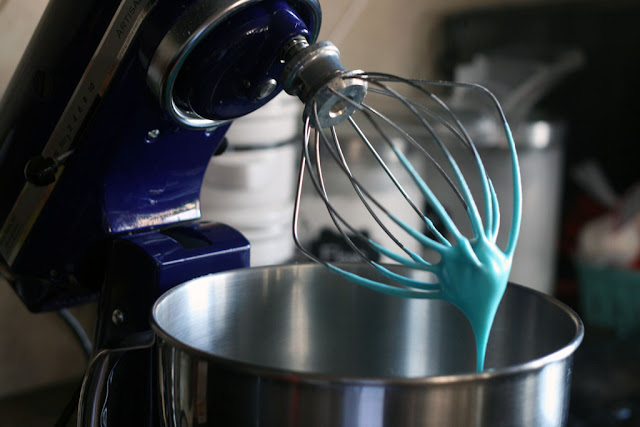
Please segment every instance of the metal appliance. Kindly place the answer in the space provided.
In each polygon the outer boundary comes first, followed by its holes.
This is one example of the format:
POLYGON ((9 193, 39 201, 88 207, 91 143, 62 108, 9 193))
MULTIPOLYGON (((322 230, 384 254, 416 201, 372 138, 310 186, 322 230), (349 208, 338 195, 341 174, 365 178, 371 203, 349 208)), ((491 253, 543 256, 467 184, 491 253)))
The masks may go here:
POLYGON ((4 274, 27 307, 36 312, 68 307, 100 297, 94 354, 106 351, 113 357, 102 358, 100 381, 109 381, 113 393, 102 402, 83 400, 82 423, 91 424, 152 426, 158 424, 153 369, 156 362, 151 350, 118 356, 117 350, 151 331, 148 318, 152 303, 166 290, 191 278, 218 271, 249 266, 249 244, 241 234, 226 225, 192 222, 200 217, 199 195, 203 174, 212 155, 224 148, 224 136, 231 120, 261 107, 280 91, 278 80, 284 66, 279 54, 285 42, 299 35, 315 42, 322 17, 317 0, 82 0, 56 0, 50 1, 0 105, 0 251, 4 274))
MULTIPOLYGON (((582 323, 572 310, 546 295, 517 285, 509 285, 497 315, 487 355, 488 371, 475 373, 475 349, 472 329, 461 312, 442 300, 398 298, 370 290, 335 275, 321 265, 305 264, 262 267, 221 273, 195 279, 164 293, 153 307, 153 328, 157 334, 164 415, 168 425, 355 427, 494 427, 560 427, 566 422, 573 353, 582 340, 582 323)), ((382 278, 362 263, 340 266, 374 280, 382 278)), ((412 275, 417 271, 398 267, 395 272, 412 275)))
MULTIPOLYGON (((168 301, 175 285, 213 272, 249 266, 249 244, 241 234, 227 226, 199 222, 199 191, 210 156, 224 150, 224 135, 232 120, 259 108, 278 93, 281 79, 287 92, 298 95, 305 104, 305 160, 310 173, 310 119, 319 142, 325 127, 330 128, 369 108, 362 100, 367 92, 393 97, 412 111, 443 147, 426 119, 441 117, 387 88, 387 82, 415 86, 422 83, 384 74, 344 70, 337 49, 330 42, 315 43, 320 23, 320 8, 314 0, 201 0, 179 1, 130 0, 80 3, 60 0, 50 3, 3 102, 0 124, 0 224, 0 247, 5 273, 26 305, 34 311, 62 308, 100 295, 99 313, 93 360, 86 374, 78 408, 78 425, 209 425, 199 412, 212 398, 197 398, 205 385, 188 381, 206 378, 207 365, 187 357, 173 365, 173 355, 183 343, 179 333, 162 333, 187 313, 225 300, 203 291, 188 303, 177 301, 182 310, 153 311, 158 346, 148 318, 155 300, 168 301), (178 411, 174 400, 167 399, 167 387, 197 397, 178 411), (174 334, 182 344, 167 347, 174 334)), ((394 287, 392 295, 445 297, 436 286, 474 284, 464 267, 477 266, 457 259, 451 251, 479 244, 490 262, 512 256, 519 225, 519 176, 513 141, 498 103, 490 93, 512 151, 514 214, 504 254, 493 245, 498 230, 497 199, 474 148, 463 130, 444 122, 476 159, 484 197, 485 227, 452 157, 447 158, 462 189, 462 205, 469 210, 476 240, 455 234, 459 246, 448 242, 416 205, 416 210, 441 242, 443 262, 422 269, 446 278, 437 284, 424 283, 424 276, 412 276, 420 255, 409 260, 377 245, 378 250, 409 267, 396 273, 369 260, 369 264, 387 278, 397 279, 405 287, 426 286, 427 292, 409 293, 394 287)), ((571 356, 582 337, 581 321, 567 309, 562 307, 564 331, 548 348, 507 361, 506 376, 518 366, 542 381, 541 388, 561 390, 552 408, 541 416, 552 426, 566 419, 566 391, 555 386, 567 384, 571 356)), ((390 287, 363 272, 347 276, 380 290, 390 287)), ((506 419, 496 412, 500 405, 489 404, 491 410, 468 413, 482 424, 487 413, 491 420, 506 419)), ((428 200, 448 228, 455 229, 435 197, 424 191, 428 200)), ((342 160, 343 167, 368 209, 367 194, 342 160)), ((461 379, 474 383, 503 375, 480 372, 461 379)), ((422 90, 460 126, 459 120, 429 90, 422 90)), ((295 282, 272 270, 282 279, 274 282, 289 294, 295 282)), ((311 176, 319 193, 327 197, 321 178, 311 176)), ((509 262, 496 278, 506 287, 509 262)), ((218 426, 237 421, 242 411, 231 418, 222 418, 218 426)), ((413 168, 404 164, 419 186, 421 182, 413 168)), ((478 345, 485 345, 489 331, 485 328, 478 345)), ((530 395, 515 387, 522 403, 530 395)), ((343 269, 325 262, 326 266, 345 276, 343 269)), ((458 304, 475 326, 470 310, 458 304)), ((454 411, 443 417, 455 425, 454 411)), ((555 304, 538 295, 544 306, 555 304)), ((317 265, 309 274, 320 278, 317 265)), ((545 398, 534 400, 534 405, 548 403, 545 398)), ((250 390, 262 391, 248 379, 250 390)), ((201 352, 194 344, 187 353, 201 352)), ((196 333, 208 331, 192 324, 196 333)), ((260 342, 250 333, 245 340, 260 342)), ((361 419, 345 425, 363 425, 361 419)), ((408 298, 408 306, 420 303, 408 298)), ((480 86, 464 85, 485 92, 480 86)), ((268 279, 260 283, 272 288, 268 279)))

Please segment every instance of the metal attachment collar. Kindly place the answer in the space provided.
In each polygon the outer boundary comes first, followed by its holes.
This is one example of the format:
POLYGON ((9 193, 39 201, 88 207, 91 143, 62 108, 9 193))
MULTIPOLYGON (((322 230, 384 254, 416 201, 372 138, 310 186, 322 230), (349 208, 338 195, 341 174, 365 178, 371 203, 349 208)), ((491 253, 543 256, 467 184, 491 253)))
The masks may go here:
POLYGON ((329 127, 337 125, 352 115, 357 110, 356 106, 363 101, 367 91, 367 83, 359 75, 361 71, 347 71, 339 60, 340 52, 331 42, 325 41, 310 45, 304 38, 296 37, 286 44, 283 50, 283 57, 286 63, 281 80, 282 85, 286 92, 299 97, 305 104, 304 116, 315 117, 314 107, 317 111, 318 119, 311 121, 320 127, 329 127))

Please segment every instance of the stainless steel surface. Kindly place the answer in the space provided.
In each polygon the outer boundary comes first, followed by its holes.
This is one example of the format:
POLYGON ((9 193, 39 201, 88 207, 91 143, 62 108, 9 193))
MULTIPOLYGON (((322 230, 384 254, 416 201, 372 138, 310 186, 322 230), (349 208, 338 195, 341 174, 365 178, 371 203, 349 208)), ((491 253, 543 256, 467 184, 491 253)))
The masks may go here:
MULTIPOLYGON (((472 330, 460 312, 444 301, 395 298, 347 282, 318 265, 293 265, 242 270, 204 277, 185 283, 163 295, 153 307, 152 324, 158 337, 159 367, 162 405, 166 426, 355 426, 359 427, 406 426, 537 426, 561 426, 566 422, 572 357, 583 336, 582 322, 571 310, 548 296, 512 284, 508 287, 491 334, 485 373, 475 373, 475 351, 472 330)), ((348 268, 365 275, 365 267, 354 265, 348 268)))
POLYGON ((340 52, 331 42, 325 41, 319 42, 310 46, 303 37, 298 36, 292 39, 283 49, 283 56, 286 62, 281 78, 283 87, 287 93, 298 96, 305 105, 304 117, 310 117, 314 115, 313 107, 317 107, 318 124, 325 127, 335 126, 347 119, 354 113, 358 104, 362 103, 367 92, 367 82, 357 77, 359 72, 347 71, 340 61, 340 52), (350 99, 351 103, 344 102, 345 98, 350 99))
POLYGON ((114 369, 122 357, 127 352, 151 348, 155 341, 154 335, 149 331, 132 335, 120 348, 110 349, 102 349, 93 356, 85 373, 78 403, 77 422, 77 427, 86 427, 103 426, 106 422, 107 400, 110 392, 117 392, 117 390, 110 390, 110 384, 114 369))
MULTIPOLYGON (((147 83, 161 104, 174 120, 189 128, 212 128, 228 122, 211 120, 203 117, 192 111, 187 111, 178 107, 174 101, 173 94, 173 89, 176 78, 187 56, 210 32, 214 28, 226 19, 231 14, 259 0, 201 0, 184 13, 163 39, 159 45, 151 60, 147 76, 147 83)), ((311 40, 315 41, 320 27, 321 15, 319 4, 317 0, 303 0, 314 13, 314 19, 316 23, 311 40)))
MULTIPOLYGON (((367 185, 367 189, 373 197, 385 206, 394 206, 396 215, 401 211, 401 216, 409 226, 420 230, 423 226, 423 219, 413 214, 411 206, 407 204, 402 194, 380 169, 379 164, 370 154, 368 149, 354 130, 342 128, 339 134, 343 153, 352 174, 367 185)), ((302 244, 306 247, 314 248, 314 252, 322 259, 329 259, 335 262, 350 262, 359 261, 359 255, 355 253, 346 245, 336 245, 336 233, 326 233, 335 227, 331 216, 322 214, 326 211, 324 202, 313 185, 305 185, 301 197, 298 231, 302 244)), ((354 197, 351 183, 338 164, 332 161, 330 153, 324 151, 321 155, 324 184, 327 189, 332 189, 332 203, 342 215, 351 219, 352 226, 374 240, 388 247, 392 247, 394 243, 380 228, 358 197, 354 197)), ((406 174, 404 167, 391 148, 369 123, 364 122, 361 128, 384 162, 412 200, 421 200, 419 189, 412 185, 411 177, 406 174)), ((427 162, 405 139, 394 135, 390 138, 395 146, 399 147, 417 170, 424 170, 427 162)), ((402 242, 407 248, 416 253, 421 253, 425 250, 417 240, 409 240, 402 242)), ((385 263, 392 262, 390 258, 383 256, 378 260, 385 263)), ((397 121, 402 126, 402 121, 397 121)))

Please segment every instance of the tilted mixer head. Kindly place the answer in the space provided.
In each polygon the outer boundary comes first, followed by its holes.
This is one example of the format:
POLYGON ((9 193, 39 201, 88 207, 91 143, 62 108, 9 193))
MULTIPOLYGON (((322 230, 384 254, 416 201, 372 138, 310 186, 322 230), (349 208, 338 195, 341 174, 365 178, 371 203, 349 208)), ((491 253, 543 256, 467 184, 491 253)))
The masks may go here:
POLYGON ((387 74, 345 70, 339 61, 339 53, 331 43, 323 42, 310 46, 302 40, 295 38, 285 52, 287 63, 282 77, 284 89, 304 101, 304 143, 294 221, 294 237, 299 248, 309 258, 323 264, 336 273, 369 288, 397 296, 417 298, 442 298, 458 306, 470 320, 476 336, 479 371, 483 366, 483 356, 494 315, 506 287, 519 230, 521 210, 520 177, 514 142, 503 112, 496 98, 480 85, 411 80, 387 74), (460 118, 434 91, 448 88, 472 90, 484 96, 490 103, 511 154, 514 210, 506 248, 502 251, 496 243, 500 222, 498 197, 470 135, 460 118), (351 273, 305 248, 298 235, 298 218, 305 174, 309 176, 337 231, 348 246, 376 271, 386 277, 386 281, 374 280, 351 273), (353 223, 353 217, 338 208, 323 170, 322 160, 332 162, 332 168, 345 176, 353 191, 384 236, 384 240, 364 235, 353 223), (353 148, 345 144, 343 127, 357 137, 360 150, 368 152, 378 169, 377 176, 385 176, 401 196, 402 204, 381 202, 370 188, 372 184, 360 178, 349 162, 347 152, 353 148), (455 223, 431 187, 431 180, 423 175, 436 170, 467 214, 469 232, 460 231, 464 225, 455 223), (425 277, 415 278, 395 273, 376 260, 381 255, 415 270, 425 272, 425 277), (377 101, 402 112, 403 122, 396 122, 375 106, 377 101), (469 184, 471 179, 480 183, 481 203, 476 203, 469 184), (461 162, 472 163, 476 172, 473 177, 462 175, 461 162), (412 226, 416 222, 397 214, 401 209, 417 216, 420 227, 412 226), (427 165, 421 170, 411 158, 426 159, 427 165), (435 259, 427 260, 422 249, 415 250, 416 242, 418 247, 428 250, 435 259), (399 165, 401 172, 395 171, 391 163, 399 165))

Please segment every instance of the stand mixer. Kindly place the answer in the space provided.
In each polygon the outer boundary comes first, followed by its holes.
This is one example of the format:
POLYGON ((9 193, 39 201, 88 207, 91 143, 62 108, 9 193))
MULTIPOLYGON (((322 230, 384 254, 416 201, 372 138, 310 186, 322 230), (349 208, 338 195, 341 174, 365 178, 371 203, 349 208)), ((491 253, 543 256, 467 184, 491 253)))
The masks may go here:
MULTIPOLYGON (((5 94, 0 109, 0 247, 4 274, 31 312, 54 310, 100 298, 95 352, 116 349, 148 330, 150 305, 166 290, 188 279, 210 273, 249 266, 249 243, 239 232, 220 224, 189 223, 200 217, 199 196, 202 178, 211 155, 224 149, 224 135, 231 121, 264 105, 280 91, 278 80, 284 66, 279 54, 284 44, 297 35, 316 41, 322 15, 316 0, 273 1, 187 0, 174 2, 151 0, 93 1, 51 0, 5 94)), ((157 425, 151 351, 114 360, 109 381, 113 392, 106 409, 96 411, 108 425, 157 425)), ((98 419, 82 414, 83 423, 98 423, 98 419)))
MULTIPOLYGON (((133 0, 80 2, 59 0, 50 3, 5 96, 0 121, 0 224, 0 248, 5 276, 30 310, 39 311, 68 307, 99 296, 99 312, 93 359, 85 376, 78 406, 78 425, 159 425, 161 416, 166 425, 200 425, 199 407, 174 410, 175 401, 167 398, 181 371, 172 364, 176 353, 166 329, 181 318, 170 309, 161 326, 153 315, 154 332, 161 338, 158 345, 148 317, 154 303, 154 314, 166 295, 178 294, 189 280, 214 273, 249 266, 249 243, 240 233, 225 225, 194 222, 200 217, 199 192, 210 156, 224 152, 224 136, 232 121, 261 107, 283 88, 305 102, 306 136, 303 160, 341 235, 376 271, 397 284, 391 286, 362 272, 357 274, 310 256, 344 278, 390 295, 417 298, 442 298, 461 308, 472 324, 478 349, 477 369, 482 371, 489 330, 505 288, 519 227, 520 185, 515 146, 500 106, 492 95, 512 153, 514 210, 507 249, 503 252, 494 245, 499 223, 497 196, 471 141, 456 116, 429 91, 419 89, 443 108, 460 130, 435 113, 389 88, 387 83, 400 82, 417 89, 423 83, 381 74, 344 70, 336 48, 329 42, 315 43, 322 17, 316 0, 186 0, 177 2, 133 0), (413 137, 362 102, 368 92, 396 99, 414 113, 446 155, 454 180, 425 152, 454 188, 459 184, 462 204, 469 213, 474 235, 466 238, 459 232, 428 187, 379 125, 373 125, 389 144, 454 239, 450 242, 412 200, 407 200, 435 236, 434 240, 409 227, 370 197, 365 185, 352 176, 333 127, 348 119, 377 159, 379 155, 351 118, 357 110, 369 110, 413 142, 413 137), (323 139, 369 212, 403 252, 401 256, 370 238, 366 244, 410 269, 397 274, 367 257, 347 233, 356 231, 331 206, 320 170, 319 140, 323 139), (484 191, 484 223, 454 159, 427 120, 435 119, 457 136, 475 159, 484 191), (406 233, 440 254, 441 260, 431 265, 398 241, 374 211, 378 208, 406 233), (316 128, 316 166, 309 153, 311 127, 316 128), (439 282, 413 276, 418 269, 435 274, 439 282), (489 288, 493 292, 484 303, 477 302, 489 288), (326 127, 333 133, 333 145, 322 131, 326 127)), ((562 335, 573 349, 582 337, 579 322, 569 314, 562 335)), ((178 391, 179 400, 202 391, 197 384, 178 391)), ((550 418, 552 423, 564 416, 562 403, 550 418)), ((552 380, 564 384, 566 350, 562 360, 562 374, 552 380)), ((383 161, 379 164, 393 182, 398 182, 383 161)), ((208 299, 190 302, 194 312, 208 299)), ((195 371, 196 383, 208 377, 195 371)))

